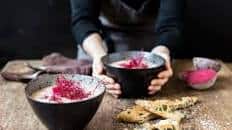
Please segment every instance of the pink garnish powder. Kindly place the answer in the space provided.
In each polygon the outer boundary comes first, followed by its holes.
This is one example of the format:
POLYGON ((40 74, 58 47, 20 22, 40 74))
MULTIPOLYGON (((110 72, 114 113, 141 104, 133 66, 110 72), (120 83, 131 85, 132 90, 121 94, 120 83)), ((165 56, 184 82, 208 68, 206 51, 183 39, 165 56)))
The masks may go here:
POLYGON ((144 57, 142 56, 136 56, 138 57, 134 57, 128 60, 124 63, 119 64, 119 66, 120 66, 127 69, 144 69, 148 68, 148 66, 145 62, 144 64, 144 57))
POLYGON ((194 85, 195 84, 203 84, 208 82, 214 78, 216 76, 217 72, 215 70, 211 69, 202 69, 200 70, 188 71, 183 74, 183 78, 190 84, 194 85))
POLYGON ((78 82, 66 79, 65 77, 61 75, 62 76, 57 77, 56 81, 56 85, 52 88, 52 96, 50 98, 51 101, 55 101, 58 102, 62 101, 62 98, 64 98, 72 100, 79 100, 85 98, 86 98, 91 94, 86 92, 82 89, 82 88, 80 83, 78 82))

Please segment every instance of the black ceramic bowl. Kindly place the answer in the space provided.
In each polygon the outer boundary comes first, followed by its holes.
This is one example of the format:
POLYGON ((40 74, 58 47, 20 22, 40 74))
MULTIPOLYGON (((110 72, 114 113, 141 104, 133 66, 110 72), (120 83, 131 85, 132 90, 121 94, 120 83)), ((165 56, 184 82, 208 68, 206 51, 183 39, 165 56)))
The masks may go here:
POLYGON ((113 78, 121 85, 122 93, 122 97, 130 98, 131 97, 135 97, 148 96, 148 91, 147 87, 148 87, 152 79, 156 77, 159 72, 165 69, 165 60, 161 57, 157 55, 148 52, 138 51, 129 51, 125 52, 122 52, 114 53, 107 55, 102 58, 102 61, 106 69, 107 75, 113 78), (139 55, 143 55, 144 56, 144 60, 146 60, 152 63, 152 64, 156 64, 156 66, 150 68, 144 69, 130 69, 115 67, 111 65, 114 61, 115 62, 127 59, 134 57, 139 55))
POLYGON ((43 75, 37 79, 30 82, 29 83, 25 89, 26 96, 33 110, 38 117, 47 128, 51 130, 82 130, 89 122, 92 118, 96 112, 102 100, 105 90, 105 89, 104 85, 100 83, 100 81, 92 77, 80 75, 64 75, 66 78, 79 81, 82 85, 83 86, 88 86, 84 88, 86 90, 93 91, 94 94, 86 99, 83 100, 70 103, 59 104, 57 103, 46 103, 40 102, 35 100, 31 97, 32 93, 42 88, 47 87, 51 85, 53 85, 55 80, 58 75, 43 75), (97 87, 95 86, 98 85, 97 87))

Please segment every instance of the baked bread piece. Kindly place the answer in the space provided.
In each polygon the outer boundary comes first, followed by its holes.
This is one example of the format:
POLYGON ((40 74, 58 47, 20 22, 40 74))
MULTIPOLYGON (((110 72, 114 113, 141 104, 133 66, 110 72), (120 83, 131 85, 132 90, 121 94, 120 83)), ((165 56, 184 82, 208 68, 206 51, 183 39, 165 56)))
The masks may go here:
POLYGON ((154 109, 154 111, 158 111, 169 112, 173 111, 175 107, 172 106, 174 106, 174 102, 172 102, 168 100, 157 100, 153 101, 147 100, 137 100, 136 99, 135 104, 141 106, 143 108, 148 110, 149 111, 151 110, 149 109, 154 109))
POLYGON ((180 122, 170 119, 165 119, 167 120, 161 120, 158 122, 154 124, 149 123, 145 123, 141 125, 141 127, 133 129, 136 130, 180 130, 180 122))
POLYGON ((163 120, 159 121, 156 125, 155 123, 155 128, 159 130, 180 130, 180 122, 179 122, 175 120, 169 119, 165 119, 167 120, 163 120))
POLYGON ((181 100, 177 100, 179 99, 173 101, 171 100, 156 100, 152 101, 148 100, 136 100, 135 103, 136 104, 146 109, 147 108, 149 107, 150 109, 152 108, 158 111, 162 111, 169 112, 179 109, 187 108, 188 107, 194 105, 198 100, 198 98, 196 97, 182 97, 181 100))
POLYGON ((156 118, 157 116, 153 114, 152 113, 147 111, 143 108, 141 106, 135 105, 136 106, 132 106, 132 108, 129 108, 124 111, 120 112, 116 117, 116 119, 123 122, 136 123, 144 123, 146 121, 156 118))
POLYGON ((183 118, 184 118, 184 115, 182 113, 178 112, 174 112, 175 110, 188 107, 195 104, 198 100, 198 98, 196 97, 182 97, 181 100, 173 100, 175 101, 165 99, 152 101, 146 100, 137 100, 134 102, 138 105, 133 106, 130 108, 126 109, 126 110, 121 112, 116 116, 117 120, 124 122, 137 123, 143 123, 149 120, 159 117, 171 119, 179 121, 183 118))
POLYGON ((194 105, 199 101, 197 97, 191 96, 193 97, 182 97, 181 100, 176 100, 174 104, 175 104, 175 107, 173 108, 177 109, 181 109, 189 107, 194 105))
POLYGON ((145 100, 136 100, 135 103, 136 104, 140 106, 146 110, 150 112, 163 118, 167 118, 171 119, 180 120, 183 118, 183 114, 182 114, 178 112, 172 112, 178 109, 180 109, 188 107, 194 105, 198 100, 198 98, 196 97, 182 97, 181 100, 177 100, 173 101, 169 100, 157 100, 153 101, 145 100))

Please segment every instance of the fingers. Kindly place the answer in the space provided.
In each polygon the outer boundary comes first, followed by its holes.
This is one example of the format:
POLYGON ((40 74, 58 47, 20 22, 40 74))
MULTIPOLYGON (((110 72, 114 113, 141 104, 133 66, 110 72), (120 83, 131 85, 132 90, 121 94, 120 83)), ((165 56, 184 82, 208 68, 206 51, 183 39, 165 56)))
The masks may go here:
POLYGON ((117 84, 110 84, 106 85, 106 89, 107 87, 106 92, 107 92, 113 96, 113 97, 118 98, 121 94, 122 93, 120 89, 120 85, 116 83, 117 84))
POLYGON ((99 78, 101 80, 106 84, 112 84, 116 82, 111 78, 105 75, 95 75, 95 77, 99 78))
POLYGON ((163 78, 165 79, 155 79, 151 81, 151 85, 156 86, 163 86, 166 82, 167 84, 168 78, 163 78))
POLYGON ((156 93, 161 90, 161 86, 156 86, 152 85, 148 87, 148 94, 151 95, 152 95, 156 93))
POLYGON ((170 61, 166 63, 167 72, 168 70, 171 76, 172 74, 173 76, 173 72, 170 61))
POLYGON ((158 74, 158 78, 170 78, 173 74, 172 70, 166 70, 164 71, 163 71, 158 74))
POLYGON ((106 92, 107 92, 113 96, 113 97, 118 98, 121 94, 122 93, 120 87, 121 86, 117 83, 115 83, 113 79, 108 77, 104 75, 99 75, 98 78, 100 79, 105 83, 106 87, 106 92))
POLYGON ((100 61, 94 61, 93 64, 93 74, 92 75, 102 80, 103 82, 113 84, 114 82, 115 81, 111 78, 105 75, 103 75, 103 68, 104 70, 103 65, 100 61))
POLYGON ((170 64, 168 62, 166 65, 166 70, 163 71, 158 74, 158 78, 169 78, 173 76, 173 71, 170 64))
POLYGON ((98 60, 94 60, 93 63, 93 76, 94 76, 100 79, 101 80, 106 84, 106 89, 107 87, 106 91, 112 95, 113 97, 118 98, 121 94, 122 93, 120 89, 120 85, 116 83, 115 83, 114 79, 111 78, 103 74, 103 73, 104 68, 102 62, 98 60))
POLYGON ((113 97, 118 98, 121 94, 121 90, 106 90, 106 92, 107 92, 113 96, 113 97))
POLYGON ((159 78, 161 79, 155 79, 151 81, 151 84, 148 88, 148 94, 151 95, 155 94, 156 93, 161 90, 162 86, 166 84, 168 82, 168 78, 162 78, 164 79, 159 78))
POLYGON ((115 81, 111 78, 105 75, 103 75, 103 68, 104 70, 102 62, 97 60, 93 62, 93 68, 92 66, 93 70, 93 71, 92 75, 102 80, 103 82, 113 84, 114 82, 115 81))
POLYGON ((106 85, 106 88, 112 90, 120 90, 120 85, 116 83, 117 84, 110 84, 106 85))
POLYGON ((172 68, 171 65, 170 57, 168 48, 164 47, 160 47, 162 46, 158 47, 157 47, 153 49, 153 52, 157 54, 158 55, 159 55, 164 58, 166 62, 165 67, 166 65, 166 70, 161 72, 161 73, 158 74, 158 77, 161 78, 168 78, 172 76, 173 74, 172 68))

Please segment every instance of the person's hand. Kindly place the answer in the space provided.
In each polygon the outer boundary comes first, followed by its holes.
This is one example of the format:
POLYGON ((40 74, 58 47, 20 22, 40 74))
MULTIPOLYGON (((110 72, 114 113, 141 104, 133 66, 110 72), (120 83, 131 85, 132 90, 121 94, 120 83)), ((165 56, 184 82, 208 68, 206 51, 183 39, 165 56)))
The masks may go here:
POLYGON ((111 94, 113 94, 111 95, 117 98, 120 96, 121 92, 120 85, 114 81, 111 77, 108 77, 108 76, 104 74, 104 69, 102 61, 101 63, 101 58, 99 57, 100 58, 95 58, 93 59, 93 63, 92 68, 93 70, 92 73, 93 71, 92 75, 98 78, 104 82, 106 86, 106 91, 111 94))
POLYGON ((170 58, 170 54, 168 48, 167 48, 163 46, 157 46, 159 47, 155 47, 152 51, 152 53, 154 53, 164 58, 166 62, 165 67, 166 65, 166 70, 163 71, 159 73, 157 77, 159 77, 154 79, 151 82, 150 86, 148 86, 148 94, 151 95, 152 95, 161 90, 162 86, 164 86, 168 81, 171 76, 172 78, 173 72, 171 65, 170 58))
POLYGON ((92 57, 93 61, 92 68, 92 75, 98 78, 103 81, 106 85, 106 90, 115 97, 119 97, 120 93, 121 95, 120 85, 116 83, 115 82, 112 78, 109 77, 104 74, 104 68, 102 63, 101 60, 102 57, 107 54, 107 48, 102 39, 99 33, 94 33, 90 35, 83 41, 83 48, 87 53, 88 54, 92 57))

